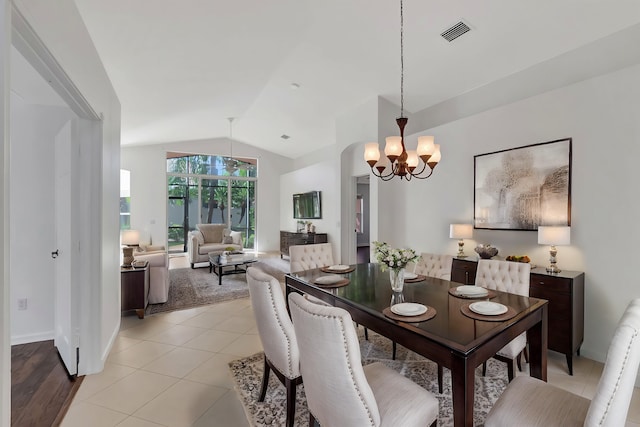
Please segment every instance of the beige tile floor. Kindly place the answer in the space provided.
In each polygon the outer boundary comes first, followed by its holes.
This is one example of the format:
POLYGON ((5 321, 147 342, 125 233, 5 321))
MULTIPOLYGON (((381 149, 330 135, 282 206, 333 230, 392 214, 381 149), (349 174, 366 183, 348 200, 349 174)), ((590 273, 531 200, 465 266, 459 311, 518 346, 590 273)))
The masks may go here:
MULTIPOLYGON (((109 427, 113 426, 128 427, 180 426, 237 427, 249 425, 240 402, 237 397, 227 365, 229 361, 253 354, 262 349, 248 298, 186 310, 148 316, 140 321, 135 315, 123 316, 120 332, 102 372, 85 378, 62 424, 63 427, 88 426, 109 427)), ((550 351, 549 358, 548 379, 550 383, 591 399, 602 370, 602 364, 582 357, 574 360, 574 376, 566 374, 564 356, 550 351)), ((640 389, 635 389, 628 417, 627 427, 640 427, 640 389)), ((171 268, 188 267, 185 257, 171 258, 171 268)))

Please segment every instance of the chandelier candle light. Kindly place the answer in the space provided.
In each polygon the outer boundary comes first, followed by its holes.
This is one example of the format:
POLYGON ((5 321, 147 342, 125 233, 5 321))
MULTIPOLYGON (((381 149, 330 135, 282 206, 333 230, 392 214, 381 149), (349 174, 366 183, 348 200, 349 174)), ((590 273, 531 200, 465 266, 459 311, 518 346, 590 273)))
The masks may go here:
POLYGON ((390 281, 393 292, 402 292, 404 283, 404 273, 406 265, 410 262, 416 261, 420 258, 413 249, 402 249, 392 248, 385 242, 381 242, 373 241, 375 256, 378 262, 382 264, 382 270, 390 269, 390 281))
POLYGON ((404 130, 408 120, 404 115, 404 92, 403 88, 404 78, 403 17, 403 1, 400 0, 400 45, 401 79, 401 104, 400 117, 395 119, 400 131, 400 136, 387 137, 384 152, 385 156, 381 158, 379 144, 375 142, 365 144, 364 159, 369 165, 374 176, 379 177, 384 181, 388 181, 397 176, 408 181, 412 178, 425 179, 431 176, 436 166, 441 161, 440 144, 434 144, 434 136, 419 136, 417 150, 407 150, 405 145, 404 130), (420 160, 422 160, 422 166, 419 168, 420 160))

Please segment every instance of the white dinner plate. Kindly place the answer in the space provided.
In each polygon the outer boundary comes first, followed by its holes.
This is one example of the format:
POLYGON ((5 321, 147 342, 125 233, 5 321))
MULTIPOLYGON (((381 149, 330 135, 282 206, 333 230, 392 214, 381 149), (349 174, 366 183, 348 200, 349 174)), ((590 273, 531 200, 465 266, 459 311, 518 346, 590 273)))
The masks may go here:
POLYGON ((340 276, 336 275, 325 275, 327 276, 322 276, 315 279, 315 283, 328 285, 329 284, 334 284, 344 280, 344 278, 340 276))
POLYGON ((390 307, 390 310, 395 314, 403 316, 417 316, 423 314, 427 311, 427 307, 421 304, 413 303, 399 303, 401 304, 396 304, 390 307))
POLYGON ((479 297, 488 295, 487 289, 478 286, 468 285, 464 285, 456 287, 456 291, 459 295, 471 297, 479 297))
POLYGON ((418 277, 418 275, 414 273, 409 272, 405 272, 404 277, 404 279, 414 279, 418 277))
POLYGON ((474 312, 478 314, 485 315, 498 315, 506 313, 508 310, 507 306, 498 303, 487 301, 478 301, 480 302, 475 302, 469 305, 469 309, 474 312))
POLYGON ((348 265, 331 265, 333 266, 329 266, 328 269, 333 270, 339 271, 340 270, 346 270, 350 268, 350 266, 348 265))

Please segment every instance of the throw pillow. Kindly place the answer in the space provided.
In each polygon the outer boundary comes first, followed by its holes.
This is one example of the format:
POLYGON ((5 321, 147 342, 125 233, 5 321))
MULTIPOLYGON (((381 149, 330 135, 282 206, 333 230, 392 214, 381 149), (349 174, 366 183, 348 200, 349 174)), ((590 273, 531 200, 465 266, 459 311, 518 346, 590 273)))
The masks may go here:
POLYGON ((230 236, 225 236, 222 243, 227 244, 233 244, 234 242, 232 237, 230 236))
POLYGON ((221 243, 223 239, 223 231, 225 228, 225 224, 197 224, 196 226, 202 234, 204 238, 204 242, 209 243, 221 243))

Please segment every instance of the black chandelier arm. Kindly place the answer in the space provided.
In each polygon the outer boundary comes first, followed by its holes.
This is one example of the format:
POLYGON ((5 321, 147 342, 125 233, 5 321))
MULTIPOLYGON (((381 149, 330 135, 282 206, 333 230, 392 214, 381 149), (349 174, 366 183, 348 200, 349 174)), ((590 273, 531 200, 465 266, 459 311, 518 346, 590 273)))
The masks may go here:
MULTIPOLYGON (((415 173, 410 173, 409 176, 418 179, 425 179, 430 178, 434 171, 434 169, 430 169, 430 173, 429 174, 425 176, 421 176, 422 172, 427 168, 423 168, 423 169, 420 173, 414 174, 415 173)), ((410 180, 410 178, 407 178, 407 180, 410 180)))

